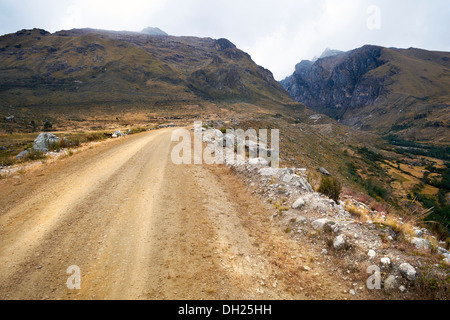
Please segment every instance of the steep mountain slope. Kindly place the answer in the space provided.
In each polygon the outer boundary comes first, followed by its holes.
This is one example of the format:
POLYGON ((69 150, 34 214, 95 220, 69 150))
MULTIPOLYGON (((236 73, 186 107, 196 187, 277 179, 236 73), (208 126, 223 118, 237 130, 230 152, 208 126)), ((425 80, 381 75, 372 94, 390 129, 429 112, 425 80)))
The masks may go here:
POLYGON ((450 125, 450 52, 433 52, 417 49, 397 49, 374 46, 365 46, 355 50, 320 59, 315 62, 303 61, 297 65, 294 74, 281 82, 294 99, 317 111, 325 114, 356 128, 384 134, 394 134, 401 138, 422 140, 445 144, 450 143, 449 129, 450 125))
POLYGON ((260 105, 292 104, 292 100, 279 83, 274 80, 271 72, 255 64, 249 55, 236 48, 230 41, 223 39, 215 40, 207 38, 157 36, 144 33, 118 32, 84 29, 57 32, 53 34, 39 29, 21 31, 0 37, 0 116, 7 117, 11 115, 10 106, 18 113, 35 115, 81 117, 105 115, 111 117, 123 116, 124 110, 132 112, 138 110, 152 111, 152 108, 167 107, 167 112, 186 105, 206 105, 219 101, 256 103, 260 105))

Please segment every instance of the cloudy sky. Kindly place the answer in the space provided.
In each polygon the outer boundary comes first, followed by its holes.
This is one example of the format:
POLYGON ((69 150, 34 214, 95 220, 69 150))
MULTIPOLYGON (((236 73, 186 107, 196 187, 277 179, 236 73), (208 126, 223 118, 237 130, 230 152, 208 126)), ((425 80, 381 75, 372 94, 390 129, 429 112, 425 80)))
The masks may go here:
POLYGON ((327 47, 335 49, 348 50, 368 44, 405 48, 416 47, 432 50, 450 51, 450 0, 445 0, 0 0, 0 34, 12 33, 22 29, 38 27, 54 32, 59 30, 86 27, 113 30, 139 31, 148 26, 158 27, 170 34, 178 36, 185 35, 216 38, 227 38, 252 56, 253 60, 273 72, 276 79, 280 80, 292 73, 297 62, 320 55, 327 47))

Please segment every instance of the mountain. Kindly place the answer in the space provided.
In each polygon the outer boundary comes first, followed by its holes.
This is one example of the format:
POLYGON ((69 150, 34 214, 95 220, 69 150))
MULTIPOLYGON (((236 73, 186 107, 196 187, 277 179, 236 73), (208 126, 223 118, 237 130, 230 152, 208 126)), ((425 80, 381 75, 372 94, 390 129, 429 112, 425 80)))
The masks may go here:
POLYGON ((349 126, 382 134, 391 134, 403 139, 446 144, 450 143, 450 52, 435 52, 412 48, 406 49, 387 48, 368 45, 351 51, 324 57, 315 61, 303 61, 297 65, 294 74, 280 82, 294 99, 319 112, 334 118, 349 126))
MULTIPOLYGON (((206 113, 208 107, 214 104, 239 102, 261 106, 293 104, 292 99, 279 83, 275 81, 271 72, 255 64, 250 56, 225 39, 161 36, 136 32, 118 32, 89 29, 77 29, 57 32, 53 34, 41 29, 20 31, 0 37, 0 118, 14 116, 18 119, 40 122, 49 117, 62 117, 75 119, 122 118, 127 114, 133 117, 139 112, 151 115, 157 113, 169 114, 182 109, 198 107, 185 112, 192 115, 196 109, 200 115, 206 113)), ((145 29, 149 32, 155 29, 145 29)))
MULTIPOLYGON (((394 146, 371 132, 356 130, 295 102, 281 84, 275 81, 271 72, 255 64, 250 56, 225 39, 165 36, 133 32, 118 32, 89 29, 77 29, 50 33, 41 29, 20 31, 0 37, 0 166, 14 163, 16 156, 33 144, 37 131, 50 129, 61 137, 91 139, 119 129, 146 129, 173 122, 181 126, 193 125, 194 120, 203 120, 205 124, 238 129, 261 128, 280 130, 280 156, 284 167, 306 168, 312 183, 318 187, 322 178, 319 168, 323 167, 349 189, 368 193, 377 200, 388 202, 397 208, 410 208, 410 195, 435 208, 437 217, 446 217, 443 200, 449 192, 443 177, 447 169, 441 160, 448 160, 448 148, 428 149, 394 140, 394 146)), ((445 108, 429 107, 431 100, 447 103, 448 59, 445 54, 411 50, 386 49, 368 46, 352 52, 332 54, 315 62, 303 61, 297 65, 295 75, 282 83, 296 96, 321 112, 327 112, 346 123, 348 117, 364 124, 382 127, 394 118, 396 105, 406 111, 399 114, 408 115, 424 104, 423 116, 417 116, 416 123, 449 117, 445 108), (427 68, 429 82, 415 76, 427 68), (373 120, 364 114, 373 109, 373 120), (423 90, 428 99, 420 98, 423 90), (385 104, 390 98, 394 104, 385 104), (406 105, 401 101, 409 101, 411 105, 406 105)), ((440 122, 437 127, 423 125, 424 129, 442 130, 440 122)), ((436 136, 443 141, 449 136, 444 133, 436 136)))
POLYGON ((342 53, 344 53, 343 51, 327 48, 321 55, 319 58, 315 57, 314 58, 312 61, 314 62, 318 60, 319 59, 324 59, 324 58, 336 56, 342 53))
POLYGON ((140 32, 150 35, 161 36, 168 36, 168 34, 160 29, 156 27, 148 27, 144 29, 140 32))

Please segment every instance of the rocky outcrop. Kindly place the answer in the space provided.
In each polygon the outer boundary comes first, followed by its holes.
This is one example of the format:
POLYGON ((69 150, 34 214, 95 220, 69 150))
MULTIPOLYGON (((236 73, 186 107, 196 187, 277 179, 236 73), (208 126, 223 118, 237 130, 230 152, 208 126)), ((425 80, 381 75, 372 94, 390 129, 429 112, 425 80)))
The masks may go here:
POLYGON ((335 118, 339 118, 346 112, 347 108, 355 108, 362 107, 368 104, 374 104, 377 99, 383 92, 383 83, 384 79, 371 76, 367 76, 369 72, 379 67, 385 63, 381 58, 382 47, 374 46, 366 46, 356 50, 327 57, 318 60, 314 63, 310 61, 303 61, 297 65, 295 73, 290 77, 281 82, 283 86, 291 95, 296 100, 310 107, 335 118))
POLYGON ((295 100, 318 112, 325 114, 344 124, 355 128, 382 134, 391 133, 406 139, 435 140, 436 135, 448 137, 449 120, 442 116, 450 107, 448 103, 442 104, 448 92, 445 88, 450 84, 449 64, 450 52, 435 52, 412 48, 406 49, 386 48, 367 45, 348 52, 340 52, 329 50, 319 59, 311 61, 303 61, 296 65, 294 74, 280 82, 295 100))
POLYGON ((53 144, 57 143, 57 142, 61 139, 50 133, 41 133, 35 140, 33 144, 33 149, 38 151, 47 152, 49 151, 49 147, 53 144))

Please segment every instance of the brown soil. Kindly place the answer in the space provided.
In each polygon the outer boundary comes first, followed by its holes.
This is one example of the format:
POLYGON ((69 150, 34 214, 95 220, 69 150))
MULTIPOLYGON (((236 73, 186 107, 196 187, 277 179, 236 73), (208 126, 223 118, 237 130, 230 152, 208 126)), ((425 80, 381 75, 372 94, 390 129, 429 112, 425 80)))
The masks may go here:
MULTIPOLYGON (((269 211, 228 168, 219 166, 175 166, 170 159, 172 128, 131 136, 110 142, 43 166, 36 170, 0 181, 0 299, 208 299, 344 299, 353 297, 345 293, 340 279, 324 266, 312 265, 313 254, 306 244, 302 245, 289 238, 270 217, 269 211), (66 285, 68 277, 67 268, 73 264, 81 268, 81 290, 69 290, 66 285), (308 264, 311 270, 304 271, 308 264)), ((357 299, 365 299, 367 295, 359 295, 357 299)))

